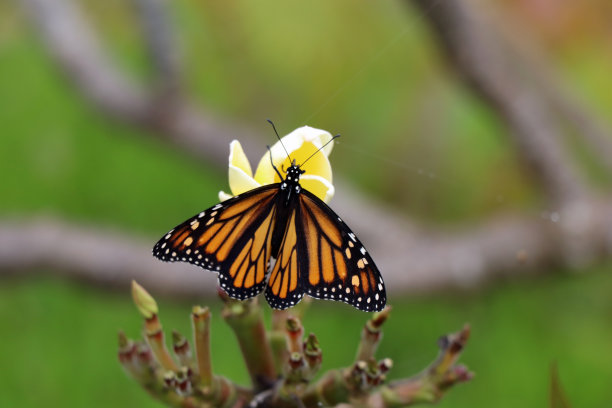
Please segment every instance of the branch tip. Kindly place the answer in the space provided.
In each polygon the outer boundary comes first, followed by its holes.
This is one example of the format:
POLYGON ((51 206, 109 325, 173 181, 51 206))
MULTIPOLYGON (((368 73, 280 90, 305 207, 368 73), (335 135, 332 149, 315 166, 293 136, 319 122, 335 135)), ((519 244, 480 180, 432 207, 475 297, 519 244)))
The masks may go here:
POLYGON ((141 314, 145 319, 150 319, 154 317, 158 312, 158 307, 156 302, 152 296, 140 285, 134 280, 132 280, 131 285, 131 289, 133 301, 137 308, 141 314))
POLYGON ((118 333, 118 344, 120 349, 123 349, 127 347, 130 341, 123 330, 120 330, 118 333))
POLYGON ((308 336, 307 338, 304 342, 304 350, 306 354, 313 353, 321 353, 321 350, 319 342, 315 334, 311 332, 308 336))

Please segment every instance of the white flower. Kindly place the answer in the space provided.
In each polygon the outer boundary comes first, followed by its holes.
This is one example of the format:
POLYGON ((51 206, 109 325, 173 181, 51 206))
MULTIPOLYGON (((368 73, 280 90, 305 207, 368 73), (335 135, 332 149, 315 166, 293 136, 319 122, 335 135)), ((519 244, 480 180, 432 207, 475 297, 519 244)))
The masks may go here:
MULTIPOLYGON (((306 126, 295 130, 281 139, 282 143, 278 142, 271 147, 272 161, 282 174, 282 169, 286 169, 292 164, 285 151, 284 146, 291 157, 305 172, 300 178, 300 185, 327 203, 335 193, 332 181, 332 171, 328 158, 334 143, 330 143, 313 156, 302 166, 305 161, 314 153, 332 139, 332 135, 326 131, 306 126)), ((273 168, 270 159, 270 153, 266 152, 259 162, 254 177, 249 163, 239 142, 235 140, 230 143, 229 168, 229 184, 232 195, 219 191, 219 197, 222 201, 260 186, 280 182, 280 178, 273 168)))

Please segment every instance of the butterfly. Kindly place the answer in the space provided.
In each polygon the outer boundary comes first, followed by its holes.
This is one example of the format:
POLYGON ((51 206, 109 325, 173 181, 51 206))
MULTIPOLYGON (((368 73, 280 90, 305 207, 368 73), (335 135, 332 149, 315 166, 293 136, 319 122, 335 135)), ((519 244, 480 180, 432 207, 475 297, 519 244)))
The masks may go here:
POLYGON ((284 309, 296 305, 306 293, 313 298, 343 301, 362 311, 381 311, 386 303, 386 290, 381 274, 367 251, 352 231, 332 209, 315 195, 300 186, 299 180, 304 171, 294 162, 287 168, 285 177, 273 166, 281 181, 256 188, 222 202, 194 216, 172 229, 157 242, 153 249, 154 256, 167 262, 184 261, 218 273, 220 286, 230 297, 242 300, 256 296, 263 291, 270 306, 276 309, 284 309))

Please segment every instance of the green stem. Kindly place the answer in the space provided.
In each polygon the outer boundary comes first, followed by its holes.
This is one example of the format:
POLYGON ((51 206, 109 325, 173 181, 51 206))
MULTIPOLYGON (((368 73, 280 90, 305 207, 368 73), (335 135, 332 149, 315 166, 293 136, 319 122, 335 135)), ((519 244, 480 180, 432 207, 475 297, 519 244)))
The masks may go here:
POLYGON ((369 361, 374 359, 375 353, 382 337, 382 326, 389 316, 391 310, 391 306, 387 306, 382 311, 375 313, 371 319, 366 322, 362 331, 360 344, 357 352, 356 361, 369 361))
POLYGON ((269 340, 274 360, 275 367, 275 371, 279 373, 283 372, 286 363, 289 357, 289 353, 287 349, 287 346, 285 330, 285 326, 287 319, 290 315, 288 310, 272 310, 271 329, 268 335, 269 340))
POLYGON ((209 388, 213 386, 213 374, 211 357, 210 338, 210 321, 211 315, 208 308, 203 308, 199 306, 194 306, 192 313, 192 325, 194 336, 194 342, 198 369, 200 377, 200 382, 202 386, 209 388))
POLYGON ((177 331, 173 331, 172 334, 173 343, 173 347, 174 353, 178 360, 181 366, 186 367, 193 369, 193 362, 192 355, 189 343, 186 338, 177 331))
POLYGON ((426 402, 438 402, 446 390, 457 383, 469 381, 474 375, 468 369, 461 365, 455 365, 469 337, 470 329, 467 324, 463 329, 458 332, 442 337, 439 342, 441 350, 438 356, 422 373, 410 378, 396 381, 382 388, 370 398, 384 401, 382 406, 386 408, 398 408, 414 404, 426 402))
POLYGON ((304 330, 300 320, 298 318, 290 316, 286 319, 285 329, 286 335, 287 347, 290 353, 298 353, 302 354, 303 350, 303 336, 304 330))
POLYGON ((344 370, 330 370, 315 383, 310 384, 302 396, 302 401, 307 408, 313 408, 323 406, 334 406, 340 403, 348 402, 350 395, 350 390, 347 386, 344 370))
POLYGON ((306 361, 308 368, 307 378, 312 379, 319 369, 322 362, 322 352, 316 336, 311 332, 304 344, 304 353, 306 361))
POLYGON ((145 334, 146 340, 155 358, 160 364, 164 368, 167 370, 177 371, 178 367, 170 355, 166 346, 162 327, 157 315, 156 314, 145 321, 145 334))
POLYGON ((238 342, 255 390, 257 391, 270 388, 275 381, 277 376, 274 364, 271 347, 268 341, 261 310, 257 303, 256 299, 245 301, 238 301, 226 298, 226 303, 222 315, 226 322, 234 332, 238 342))

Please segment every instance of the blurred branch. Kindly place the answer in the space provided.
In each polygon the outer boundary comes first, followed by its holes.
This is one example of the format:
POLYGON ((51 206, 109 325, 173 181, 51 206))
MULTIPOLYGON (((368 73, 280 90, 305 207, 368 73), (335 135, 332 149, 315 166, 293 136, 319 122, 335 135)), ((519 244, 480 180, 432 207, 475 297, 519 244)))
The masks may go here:
POLYGON ((502 30, 503 39, 509 43, 507 50, 512 54, 512 58, 519 61, 523 72, 532 76, 532 83, 559 116, 567 121, 578 131, 578 135, 586 142, 592 154, 604 165, 612 177, 612 132, 611 123, 598 115, 579 98, 545 58, 543 53, 535 42, 524 36, 512 34, 511 29, 506 20, 498 18, 491 22, 502 30))
POLYGON ((523 67, 520 61, 507 48, 494 29, 490 27, 469 1, 463 0, 438 2, 432 7, 430 0, 410 0, 423 11, 423 17, 431 24, 453 66, 482 98, 490 104, 511 129, 511 135, 519 150, 519 158, 525 161, 544 190, 552 201, 558 204, 564 203, 584 196, 587 190, 573 165, 574 161, 569 157, 561 144, 563 132, 562 127, 548 103, 537 90, 536 86, 522 71, 523 67))
POLYGON ((563 88, 561 84, 556 83, 547 85, 551 80, 551 76, 546 75, 549 79, 539 81, 542 91, 545 92, 551 103, 559 112, 563 116, 572 123, 577 130, 579 135, 585 140, 590 148, 590 152, 604 165, 609 177, 612 175, 612 131, 609 125, 591 111, 587 110, 569 90, 563 88))
POLYGON ((534 53, 530 53, 522 48, 517 47, 517 52, 522 52, 523 60, 534 68, 529 71, 536 75, 536 82, 539 89, 559 115, 571 123, 577 131, 578 135, 586 142, 591 152, 607 170, 608 176, 612 176, 612 131, 610 124, 594 113, 592 109, 588 109, 557 75, 545 62, 540 60, 534 53))
POLYGON ((154 259, 151 253, 150 243, 146 240, 130 237, 122 232, 70 224, 46 218, 37 218, 21 222, 15 220, 0 222, 0 270, 5 274, 47 271, 107 286, 126 288, 134 278, 156 292, 169 295, 193 297, 216 293, 216 277, 212 274, 202 273, 199 268, 186 264, 175 264, 171 267, 154 259))
POLYGON ((65 71, 67 77, 77 85, 78 89, 105 111, 122 119, 141 122, 145 120, 148 110, 148 95, 144 88, 135 84, 121 74, 102 51, 98 39, 89 28, 90 27, 81 10, 74 6, 70 0, 21 0, 36 23, 35 27, 40 31, 41 36, 52 55, 65 71))
POLYGON ((180 76, 180 63, 178 53, 178 47, 173 37, 173 27, 168 17, 168 13, 165 0, 134 0, 138 14, 142 23, 143 31, 143 37, 147 46, 154 71, 156 83, 154 87, 158 93, 158 104, 168 103, 173 104, 179 96, 180 76))
MULTIPOLYGON (((554 214, 553 220, 534 216, 511 217, 499 218, 465 231, 429 232, 416 235, 407 241, 394 240, 397 236, 386 237, 387 248, 376 246, 386 283, 391 293, 429 291, 452 287, 471 287, 504 274, 529 274, 548 264, 583 266, 603 256, 611 256, 612 249, 612 201, 575 202, 572 207, 554 214)), ((11 273, 42 269, 56 272, 105 285, 124 287, 134 278, 157 292, 178 296, 195 297, 214 293, 217 285, 215 274, 203 272, 199 267, 182 263, 164 264, 151 257, 151 241, 128 236, 124 233, 73 225, 47 219, 32 219, 25 221, 0 221, 0 272, 11 273)))
MULTIPOLYGON (((85 15, 72 0, 21 0, 35 24, 50 53, 80 91, 106 113, 121 120, 153 130, 158 135, 192 156, 225 166, 227 158, 229 141, 240 138, 246 152, 259 151, 258 136, 246 128, 214 119, 212 115, 194 106, 191 102, 178 97, 168 100, 159 96, 159 89, 153 90, 132 80, 119 70, 117 66, 104 51, 96 34, 92 31, 85 15)), ((176 69, 169 53, 173 52, 171 42, 164 33, 151 39, 153 29, 165 26, 164 19, 159 17, 159 0, 138 0, 147 37, 147 44, 157 70, 158 78, 163 81, 178 81, 176 69)))

